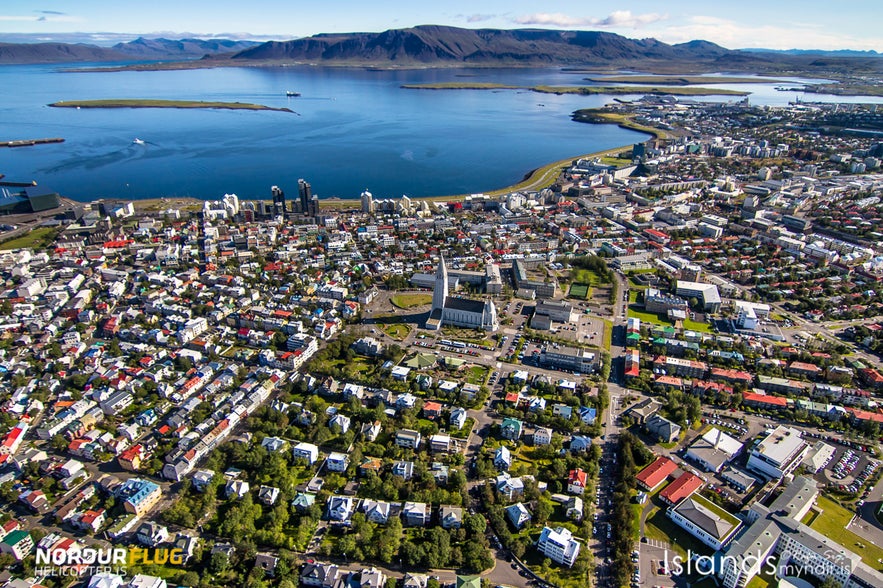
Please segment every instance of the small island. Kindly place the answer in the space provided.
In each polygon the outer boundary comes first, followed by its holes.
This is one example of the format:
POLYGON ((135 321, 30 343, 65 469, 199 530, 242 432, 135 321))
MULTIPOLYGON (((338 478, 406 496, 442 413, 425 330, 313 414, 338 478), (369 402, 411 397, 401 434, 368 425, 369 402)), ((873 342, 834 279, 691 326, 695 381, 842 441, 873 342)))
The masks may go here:
POLYGON ((719 95, 746 96, 750 92, 722 89, 676 86, 666 87, 624 86, 514 86, 492 83, 468 82, 443 82, 441 83, 407 84, 400 86, 405 89, 438 90, 518 90, 560 95, 567 94, 593 95, 598 94, 620 95, 629 94, 658 95, 675 95, 696 96, 719 95))
POLYGON ((49 104, 50 107, 76 108, 144 108, 211 109, 247 110, 275 111, 293 113, 291 109, 280 107, 272 107, 250 103, 178 100, 146 99, 106 99, 104 100, 87 100, 61 101, 49 104))

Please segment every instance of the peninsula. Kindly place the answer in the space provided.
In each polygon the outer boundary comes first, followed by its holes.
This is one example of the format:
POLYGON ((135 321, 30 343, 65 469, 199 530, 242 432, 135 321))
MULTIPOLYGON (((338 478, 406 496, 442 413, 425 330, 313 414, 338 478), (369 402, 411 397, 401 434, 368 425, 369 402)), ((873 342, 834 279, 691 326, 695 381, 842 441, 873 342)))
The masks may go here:
POLYGON ((699 96, 722 95, 745 96, 751 92, 710 88, 674 86, 670 87, 636 86, 541 86, 515 86, 492 83, 474 82, 442 82, 440 83, 410 84, 403 84, 401 88, 408 89, 435 90, 519 90, 558 95, 565 94, 575 94, 590 95, 603 94, 614 95, 633 94, 656 95, 678 95, 699 96))
POLYGON ((87 100, 61 101, 49 104, 50 107, 78 108, 167 108, 190 109, 196 108, 203 109, 257 110, 268 111, 276 111, 294 113, 291 109, 272 107, 252 103, 205 101, 145 99, 106 99, 104 100, 87 100))

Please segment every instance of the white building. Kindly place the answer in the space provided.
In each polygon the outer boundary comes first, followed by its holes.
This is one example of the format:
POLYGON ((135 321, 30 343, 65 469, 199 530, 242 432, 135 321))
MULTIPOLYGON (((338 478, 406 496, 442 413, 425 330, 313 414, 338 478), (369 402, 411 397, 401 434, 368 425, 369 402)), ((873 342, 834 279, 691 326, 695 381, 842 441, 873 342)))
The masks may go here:
POLYGON ((572 534, 568 529, 561 527, 553 529, 549 527, 544 527, 537 544, 538 551, 557 563, 572 567, 576 560, 580 549, 580 543, 573 538, 572 534))
POLYGON ((309 465, 313 465, 317 461, 319 453, 318 447, 313 444, 303 442, 296 445, 293 449, 293 457, 296 459, 303 459, 307 461, 309 465))
POLYGON ((682 501, 676 506, 668 509, 667 513, 673 522, 714 550, 719 550, 734 537, 741 524, 740 520, 697 494, 693 494, 682 501))
POLYGON ((427 324, 427 328, 439 330, 443 324, 448 325, 492 331, 498 330, 499 326, 495 305, 489 298, 484 301, 462 298, 452 298, 448 296, 449 288, 449 278, 443 255, 440 259, 433 289, 432 311, 427 324))
POLYGON ((774 430, 752 450, 747 465, 748 469, 755 471, 770 479, 780 479, 790 474, 801 464, 809 449, 809 445, 801 438, 801 434, 799 430, 780 425, 774 430))

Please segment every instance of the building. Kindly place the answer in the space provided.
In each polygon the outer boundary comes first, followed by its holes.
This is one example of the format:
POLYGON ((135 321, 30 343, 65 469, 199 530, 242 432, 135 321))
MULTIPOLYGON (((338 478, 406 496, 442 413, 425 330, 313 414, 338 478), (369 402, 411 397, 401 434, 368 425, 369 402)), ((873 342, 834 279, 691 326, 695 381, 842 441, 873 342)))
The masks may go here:
POLYGON ((162 495, 161 488, 156 484, 150 481, 138 478, 129 478, 117 491, 117 496, 123 499, 125 510, 139 517, 153 508, 159 501, 162 495))
POLYGON ((506 446, 501 446, 496 450, 493 462, 496 468, 501 471, 508 471, 511 466, 511 452, 506 446))
POLYGON ((405 525, 410 526, 426 526, 430 521, 431 510, 428 504, 420 502, 405 502, 402 511, 402 515, 405 525))
POLYGON ((395 439, 396 445, 401 447, 414 449, 415 450, 419 448, 421 441, 421 434, 417 431, 406 429, 397 431, 395 439))
POLYGON ((535 446, 548 445, 551 443, 553 433, 551 429, 543 427, 535 429, 533 436, 533 442, 535 446))
POLYGON ((717 286, 712 284, 703 283, 678 280, 676 286, 676 294, 688 299, 694 297, 698 299, 706 312, 719 312, 721 302, 721 298, 717 286))
POLYGON ((644 426, 649 434, 659 440, 660 443, 670 443, 678 440, 681 432, 681 426, 657 414, 647 419, 644 426))
POLYGON ((581 469, 577 468, 578 469, 571 470, 568 475, 568 479, 567 492, 571 494, 582 495, 585 491, 587 483, 587 473, 581 469))
POLYGON ((695 439, 688 448, 685 457, 698 463, 704 470, 712 472, 719 472, 723 466, 737 456, 742 450, 743 446, 741 442, 716 428, 712 427, 703 435, 695 439))
POLYGON ((502 438, 512 440, 517 440, 521 437, 523 426, 522 421, 510 417, 504 418, 500 426, 500 434, 502 438))
POLYGON ((792 473, 802 463, 810 447, 802 438, 799 430, 780 425, 772 431, 755 447, 751 451, 747 465, 747 469, 755 471, 769 479, 780 479, 792 473))
POLYGON ((433 289, 432 311, 426 325, 427 329, 440 330, 443 325, 447 325, 491 331, 497 331, 499 326, 495 304, 489 299, 481 301, 464 298, 457 298, 449 297, 449 281, 448 274, 443 255, 440 259, 433 289))
POLYGON ((446 529, 458 528, 462 525, 463 517, 463 508, 452 506, 441 506, 439 512, 439 521, 441 526, 446 529))
POLYGON ((668 505, 675 505, 685 498, 691 495, 702 487, 704 483, 702 479, 691 473, 685 472, 667 486, 660 494, 660 499, 668 505))
POLYGON ((348 522, 353 513, 354 505, 353 498, 348 496, 341 496, 333 495, 329 497, 327 504, 327 511, 328 517, 331 521, 342 522, 348 522))
POLYGON ((0 543, 0 553, 6 553, 12 555, 17 561, 21 561, 33 551, 34 547, 34 543, 33 539, 29 533, 21 529, 17 529, 7 534, 0 543))
POLYGON ((625 413, 628 416, 637 424, 642 425, 652 416, 656 414, 661 409, 662 404, 652 398, 647 398, 628 409, 625 413))
POLYGON ((539 362, 541 366, 548 368, 575 372, 581 374, 590 374, 597 370, 599 358, 596 353, 584 349, 565 346, 561 346, 558 348, 549 348, 543 351, 540 355, 539 362))
POLYGON ((301 442, 292 449, 294 459, 301 459, 306 461, 309 465, 313 465, 318 459, 319 451, 317 446, 311 443, 301 442))
POLYGON ((568 529, 561 527, 553 529, 545 526, 540 535, 537 545, 538 551, 557 563, 563 565, 572 567, 578 556, 581 544, 573 538, 572 534, 568 529))
POLYGON ((525 524, 529 523, 531 519, 531 515, 523 503, 519 502, 518 503, 511 505, 505 509, 508 518, 516 530, 520 530, 525 524))
POLYGON ((654 490, 668 478, 677 468, 676 464, 670 459, 662 456, 658 456, 655 461, 648 465, 637 474, 636 479, 639 486, 650 492, 654 490))
POLYGON ((326 459, 325 465, 329 471, 338 472, 345 472, 349 465, 349 457, 347 454, 336 452, 332 452, 326 459))
POLYGON ((734 537, 741 524, 741 520, 730 514, 699 495, 694 493, 675 506, 668 509, 667 513, 673 522, 714 550, 719 550, 734 537))
POLYGON ((574 308, 570 303, 563 301, 540 300, 536 305, 535 311, 531 321, 531 327, 536 329, 545 330, 551 329, 553 323, 572 323, 575 318, 574 308))

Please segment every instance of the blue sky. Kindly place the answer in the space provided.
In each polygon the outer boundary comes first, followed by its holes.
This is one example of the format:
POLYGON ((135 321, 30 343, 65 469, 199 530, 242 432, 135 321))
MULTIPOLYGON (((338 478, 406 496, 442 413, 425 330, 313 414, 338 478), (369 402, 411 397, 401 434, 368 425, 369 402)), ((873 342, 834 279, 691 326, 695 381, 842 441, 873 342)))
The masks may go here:
POLYGON ((883 50, 883 4, 878 0, 853 0, 844 6, 828 0, 750 0, 710 2, 706 0, 634 1, 583 0, 579 2, 551 0, 434 1, 404 0, 251 0, 1 0, 0 5, 0 40, 79 40, 107 44, 139 35, 181 36, 181 32, 195 35, 284 40, 324 32, 380 31, 424 24, 438 24, 475 28, 538 28, 604 30, 635 38, 654 37, 669 44, 702 38, 730 48, 761 47, 777 49, 793 48, 883 50))

